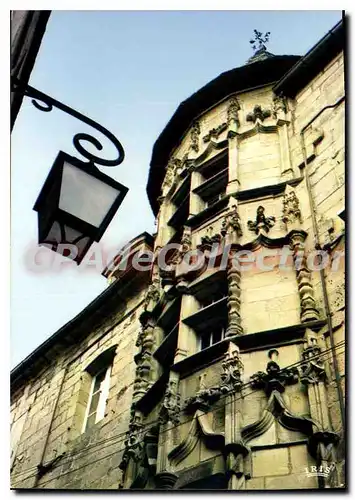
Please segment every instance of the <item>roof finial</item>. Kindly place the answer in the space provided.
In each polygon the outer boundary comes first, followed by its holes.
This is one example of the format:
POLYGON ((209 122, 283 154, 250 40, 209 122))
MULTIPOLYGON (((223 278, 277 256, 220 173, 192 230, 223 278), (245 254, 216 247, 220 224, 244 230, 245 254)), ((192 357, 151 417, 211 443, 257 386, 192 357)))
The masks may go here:
POLYGON ((249 41, 252 46, 254 51, 253 57, 249 58, 247 62, 248 64, 264 60, 275 56, 268 52, 267 49, 266 44, 269 42, 270 32, 266 32, 263 36, 263 33, 255 29, 254 30, 254 38, 249 41))
POLYGON ((269 42, 270 32, 266 32, 264 36, 263 37, 263 33, 255 29, 254 30, 254 38, 256 39, 251 39, 250 42, 254 51, 254 52, 265 51, 266 51, 266 46, 265 44, 269 42))

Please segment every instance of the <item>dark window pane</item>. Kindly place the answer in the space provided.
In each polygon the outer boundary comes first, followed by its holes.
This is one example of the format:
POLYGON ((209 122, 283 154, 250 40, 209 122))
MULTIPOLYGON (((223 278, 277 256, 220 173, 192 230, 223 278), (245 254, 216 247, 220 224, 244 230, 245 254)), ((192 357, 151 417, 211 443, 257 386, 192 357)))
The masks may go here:
POLYGON ((219 330, 217 330, 213 331, 212 336, 212 344, 214 344, 220 341, 221 341, 222 337, 222 332, 220 328, 219 330))
POLYGON ((97 392, 97 390, 99 390, 101 383, 104 380, 106 371, 105 369, 98 374, 96 375, 95 380, 93 391, 93 393, 97 392))
POLYGON ((205 349, 210 346, 210 333, 206 334, 201 337, 201 350, 205 349))

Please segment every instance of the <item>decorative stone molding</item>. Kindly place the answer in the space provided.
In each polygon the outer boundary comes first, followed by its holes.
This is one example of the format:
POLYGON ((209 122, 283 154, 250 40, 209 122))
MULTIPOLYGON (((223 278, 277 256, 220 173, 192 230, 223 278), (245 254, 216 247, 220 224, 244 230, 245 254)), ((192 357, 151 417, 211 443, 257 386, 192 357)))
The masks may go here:
POLYGON ((243 329, 241 323, 240 309, 241 303, 240 299, 241 293, 240 285, 241 277, 241 272, 237 267, 233 265, 233 259, 230 259, 228 265, 227 273, 228 289, 227 308, 228 306, 228 325, 226 335, 226 337, 230 337, 243 334, 243 329))
POLYGON ((210 415, 206 414, 201 410, 197 410, 193 418, 186 438, 168 454, 169 461, 175 466, 179 464, 183 460, 192 452, 201 438, 206 441, 207 445, 214 449, 223 449, 225 441, 224 435, 219 433, 215 433, 212 428, 209 421, 210 415))
POLYGON ((190 149, 191 149, 196 152, 200 151, 199 150, 199 143, 200 129, 200 125, 198 121, 195 121, 192 126, 191 131, 191 136, 190 149))
POLYGON ((265 208, 262 206, 257 207, 256 220, 254 221, 249 220, 247 224, 250 231, 254 232, 258 235, 261 231, 265 231, 267 234, 271 228, 275 225, 276 220, 274 216, 265 217, 265 208))
POLYGON ((203 138, 203 142, 208 143, 212 138, 217 139, 218 139, 219 135, 223 133, 227 128, 227 123, 225 122, 216 127, 217 128, 212 128, 203 138))
POLYGON ((223 394, 237 391, 241 391, 240 390, 242 386, 241 377, 243 369, 243 365, 240 356, 239 348, 234 344, 230 342, 224 361, 222 363, 222 367, 223 371, 221 375, 221 384, 220 389, 223 394))
POLYGON ((293 367, 294 368, 281 369, 276 361, 278 354, 277 350, 273 350, 268 354, 271 359, 267 364, 266 372, 257 372, 250 377, 250 383, 252 388, 259 389, 263 389, 268 396, 274 391, 281 393, 285 391, 285 386, 297 383, 298 382, 299 374, 297 368, 293 367))
POLYGON ((179 416, 181 408, 180 399, 180 394, 178 391, 178 381, 173 379, 169 380, 167 389, 165 393, 164 400, 160 411, 159 418, 160 423, 166 424, 169 421, 175 424, 179 423, 180 419, 179 416))
POLYGON ((169 472, 164 471, 159 473, 155 476, 155 480, 156 486, 158 490, 172 490, 178 478, 176 474, 169 472))
POLYGON ((230 233, 235 234, 239 239, 242 235, 242 231, 240 223, 240 218, 238 213, 237 204, 233 204, 231 208, 222 219, 221 235, 224 237, 230 233))
POLYGON ((287 186, 286 190, 283 196, 283 213, 282 220, 286 226, 287 229, 290 230, 294 228, 295 226, 299 226, 302 222, 301 210, 300 209, 299 200, 294 190, 288 186, 287 186))
POLYGON ((241 436, 244 443, 247 443, 253 439, 265 433, 272 425, 275 419, 284 427, 291 430, 299 431, 309 436, 312 436, 313 432, 320 430, 315 422, 309 418, 296 415, 290 412, 278 390, 274 390, 270 395, 266 406, 259 420, 242 428, 241 432, 241 436))
POLYGON ((197 410, 208 411, 213 404, 218 401, 221 395, 221 391, 220 388, 214 387, 206 388, 204 380, 206 375, 205 373, 199 376, 199 389, 195 396, 188 398, 185 402, 184 408, 187 413, 195 413, 197 410))
POLYGON ((314 292, 311 280, 311 273, 307 266, 307 261, 305 253, 305 240, 307 236, 306 232, 302 230, 293 230, 289 235, 290 247, 293 252, 293 257, 296 270, 296 276, 300 298, 301 314, 301 322, 304 322, 319 319, 319 314, 314 297, 314 292))
POLYGON ((254 123, 258 120, 262 122, 266 119, 270 117, 271 117, 271 111, 267 109, 265 110, 264 111, 260 105, 255 105, 253 112, 248 113, 246 117, 246 121, 254 123))

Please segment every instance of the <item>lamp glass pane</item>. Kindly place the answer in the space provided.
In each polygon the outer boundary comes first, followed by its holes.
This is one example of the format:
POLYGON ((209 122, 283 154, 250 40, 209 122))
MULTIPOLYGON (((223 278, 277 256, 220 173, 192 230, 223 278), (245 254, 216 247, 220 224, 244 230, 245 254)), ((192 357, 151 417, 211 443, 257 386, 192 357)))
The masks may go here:
POLYGON ((63 168, 63 173, 61 190, 59 204, 59 208, 67 212, 96 227, 100 226, 109 210, 119 194, 118 190, 65 161, 63 168))

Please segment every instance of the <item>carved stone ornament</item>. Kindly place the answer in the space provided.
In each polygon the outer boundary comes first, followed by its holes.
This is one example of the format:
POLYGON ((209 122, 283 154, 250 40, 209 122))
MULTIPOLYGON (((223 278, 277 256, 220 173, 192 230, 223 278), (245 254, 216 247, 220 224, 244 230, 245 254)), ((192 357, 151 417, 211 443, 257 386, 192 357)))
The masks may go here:
POLYGON ((179 416, 181 408, 180 399, 180 395, 178 391, 178 382, 175 380, 170 380, 167 389, 165 393, 164 400, 160 411, 159 418, 160 423, 165 423, 169 421, 173 422, 175 424, 179 423, 179 416))
POLYGON ((191 131, 191 140, 190 147, 193 151, 198 152, 199 150, 199 143, 200 129, 200 125, 198 121, 195 121, 192 126, 191 131))
POLYGON ((301 213, 299 204, 299 200, 294 190, 288 190, 283 196, 283 215, 282 219, 286 226, 297 223, 297 222, 301 223, 302 221, 301 213))
POLYGON ((207 143, 212 139, 218 139, 219 135, 223 133, 227 128, 227 124, 228 123, 224 122, 217 127, 210 130, 209 131, 203 138, 203 142, 207 143))
POLYGON ((143 450, 143 430, 144 426, 143 419, 143 414, 135 409, 134 403, 131 408, 131 416, 130 420, 129 429, 126 435, 125 446, 125 450, 123 454, 121 463, 119 464, 120 469, 124 470, 127 468, 129 460, 131 459, 135 462, 138 462, 141 458, 143 450))
POLYGON ((254 221, 249 220, 247 224, 250 231, 254 232, 258 234, 262 231, 269 232, 270 228, 272 228, 275 224, 276 220, 274 216, 265 217, 265 208, 262 206, 257 207, 256 220, 254 221))
POLYGON ((258 120, 262 122, 267 118, 271 117, 271 111, 269 110, 263 110, 260 105, 256 105, 253 110, 253 112, 248 113, 247 118, 246 116, 246 121, 255 123, 258 120))
POLYGON ((207 388, 204 381, 206 374, 202 374, 199 378, 199 389, 195 396, 188 398, 185 402, 185 411, 189 413, 194 413, 198 410, 206 411, 217 401, 218 401, 222 393, 219 387, 213 387, 207 388))
POLYGON ((273 99, 273 117, 277 119, 280 112, 284 114, 288 113, 287 112, 287 100, 284 96, 280 95, 275 95, 273 99))
POLYGON ((202 251, 206 250, 211 251, 212 247, 217 244, 218 245, 219 245, 222 239, 221 235, 217 233, 214 234, 213 226, 210 226, 207 230, 205 235, 201 238, 201 243, 196 248, 202 251))
POLYGON ((275 360, 275 353, 279 354, 274 350, 270 351, 272 359, 267 363, 266 372, 262 372, 260 371, 251 376, 250 381, 251 387, 257 389, 263 389, 268 396, 274 391, 281 393, 285 391, 285 386, 297 383, 298 382, 299 374, 296 367, 284 369, 281 369, 277 362, 275 360))
POLYGON ((235 96, 230 99, 228 108, 227 113, 227 117, 228 125, 230 126, 234 124, 238 127, 239 126, 239 122, 238 113, 240 109, 240 105, 236 97, 235 96))
POLYGON ((183 235, 182 235, 180 247, 176 254, 175 254, 171 263, 175 265, 176 265, 180 264, 183 260, 183 259, 187 252, 191 250, 192 241, 191 234, 191 228, 187 226, 185 226, 183 231, 183 235))
POLYGON ((243 365, 240 358, 239 348, 234 344, 230 342, 224 361, 222 363, 222 367, 223 371, 221 375, 221 384, 220 389, 223 394, 238 391, 242 388, 241 376, 243 369, 243 365))
POLYGON ((236 204, 231 207, 230 212, 227 212, 222 221, 221 234, 224 238, 227 233, 235 233, 238 237, 242 237, 242 231, 240 223, 240 218, 238 212, 237 206, 236 204))
POLYGON ((171 157, 166 168, 166 172, 164 180, 162 186, 162 196, 164 197, 169 190, 173 184, 176 176, 178 174, 179 170, 181 167, 181 160, 171 157))
POLYGON ((300 381, 305 385, 318 383, 321 381, 325 381, 326 375, 324 364, 319 358, 321 353, 321 349, 318 343, 316 336, 311 330, 307 329, 305 338, 304 349, 302 355, 304 362, 300 367, 301 372, 300 381))
POLYGON ((154 325, 148 324, 144 326, 143 325, 137 339, 136 346, 140 348, 139 353, 134 358, 136 365, 136 374, 133 387, 133 400, 136 401, 143 396, 153 383, 153 371, 152 369, 155 361, 152 355, 155 345, 154 325))
POLYGON ((152 275, 152 279, 151 283, 148 288, 144 301, 144 306, 145 310, 151 312, 159 301, 161 293, 161 286, 160 282, 159 269, 155 266, 154 266, 152 275))

